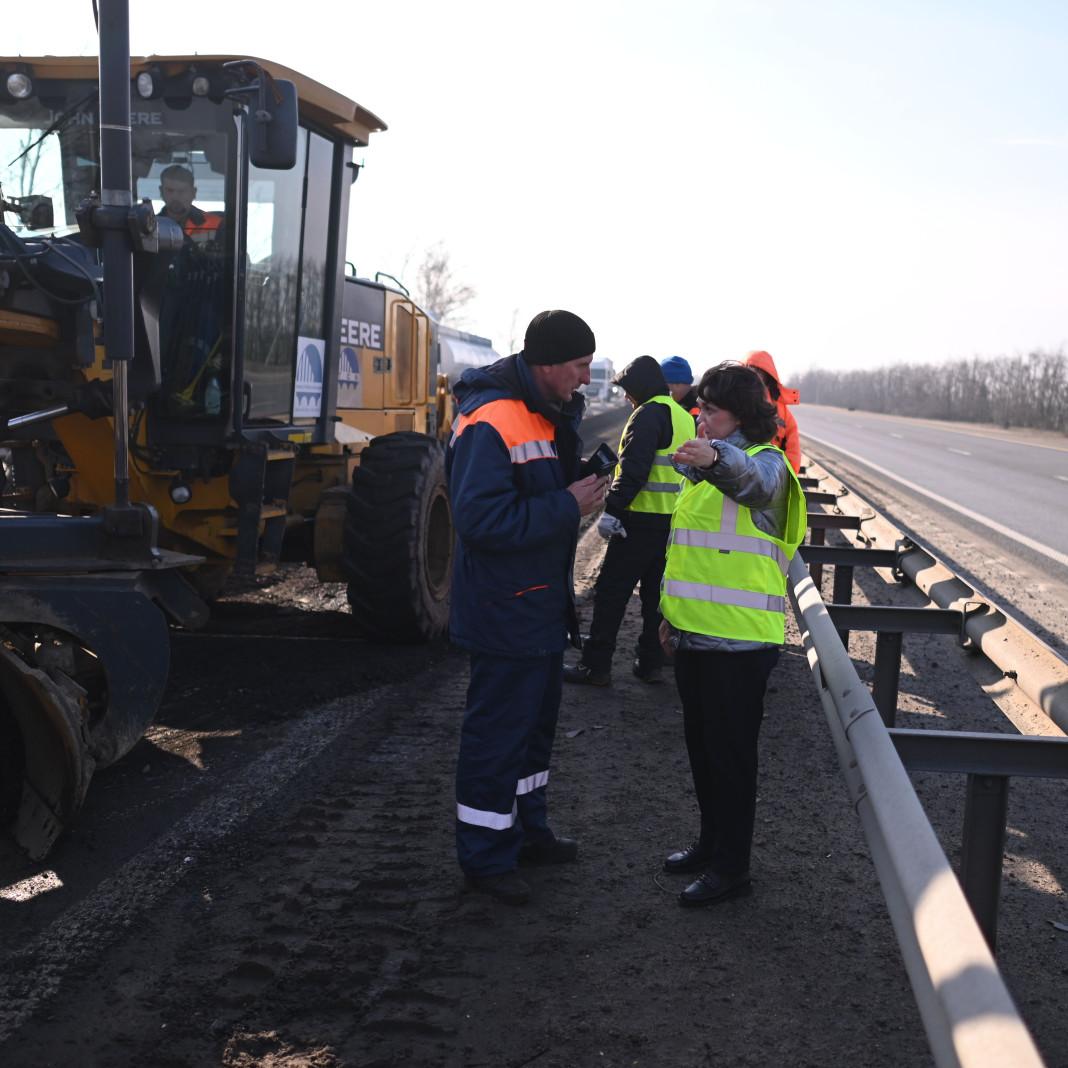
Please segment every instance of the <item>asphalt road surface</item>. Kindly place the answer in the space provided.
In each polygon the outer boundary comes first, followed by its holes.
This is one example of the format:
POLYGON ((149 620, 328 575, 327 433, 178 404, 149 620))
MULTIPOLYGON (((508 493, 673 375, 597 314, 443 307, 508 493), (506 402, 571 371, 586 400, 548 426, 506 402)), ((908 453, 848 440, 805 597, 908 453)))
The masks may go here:
POLYGON ((999 538, 1014 542, 1024 552, 1058 568, 1068 569, 1068 440, 1059 435, 993 430, 970 424, 955 426, 923 420, 805 404, 796 412, 803 445, 827 446, 868 467, 875 474, 956 513, 970 524, 980 524, 999 538))

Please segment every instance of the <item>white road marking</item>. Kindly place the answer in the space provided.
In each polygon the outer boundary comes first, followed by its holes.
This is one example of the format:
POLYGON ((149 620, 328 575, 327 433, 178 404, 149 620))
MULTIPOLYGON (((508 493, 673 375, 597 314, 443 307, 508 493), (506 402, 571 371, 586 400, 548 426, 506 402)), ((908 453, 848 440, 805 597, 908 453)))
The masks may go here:
POLYGON ((1056 475, 1054 477, 1059 480, 1061 481, 1068 482, 1068 476, 1056 475))
POLYGON ((895 433, 891 433, 890 437, 900 440, 904 440, 904 435, 895 433))
MULTIPOLYGON (((992 440, 1028 447, 1068 453, 1068 446, 1049 444, 1019 439, 999 434, 993 435, 980 428, 975 430, 959 429, 949 425, 944 421, 889 415, 882 413, 870 412, 870 416, 875 419, 898 422, 907 421, 923 426, 928 426, 947 433, 980 438, 988 443, 992 440)), ((814 406, 805 406, 809 410, 818 407, 825 408, 819 415, 829 414, 826 409, 830 406, 814 406)))
POLYGON ((864 465, 868 468, 917 493, 1033 550, 1063 566, 1068 568, 1068 556, 1028 536, 987 518, 972 510, 948 500, 910 481, 905 479, 859 455, 805 431, 803 437, 829 448, 864 465))
POLYGON ((963 450, 952 448, 947 449, 949 452, 964 456, 970 456, 973 454, 971 452, 963 450))

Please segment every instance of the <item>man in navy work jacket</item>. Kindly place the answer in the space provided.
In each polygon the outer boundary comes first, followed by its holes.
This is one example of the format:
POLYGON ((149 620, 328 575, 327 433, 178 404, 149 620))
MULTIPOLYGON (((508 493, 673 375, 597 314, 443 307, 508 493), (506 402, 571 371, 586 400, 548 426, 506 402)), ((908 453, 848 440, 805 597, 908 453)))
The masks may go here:
POLYGON ((563 650, 579 641, 572 575, 579 520, 601 504, 606 480, 595 476, 580 479, 581 445, 578 429, 586 402, 575 390, 588 383, 596 339, 585 321, 568 311, 541 311, 527 327, 523 351, 485 368, 468 368, 455 390, 459 413, 447 453, 448 483, 457 537, 450 626, 451 641, 471 652, 471 669, 457 770, 457 851, 468 889, 486 893, 511 905, 527 902, 530 889, 515 871, 518 863, 561 863, 577 858, 577 841, 556 837, 547 822, 546 783, 562 688, 563 650))

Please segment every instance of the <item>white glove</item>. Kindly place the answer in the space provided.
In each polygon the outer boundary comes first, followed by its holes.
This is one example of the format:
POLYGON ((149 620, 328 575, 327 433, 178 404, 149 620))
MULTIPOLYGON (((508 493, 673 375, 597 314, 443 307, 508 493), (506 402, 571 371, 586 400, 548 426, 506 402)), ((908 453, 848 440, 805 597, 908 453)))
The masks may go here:
POLYGON ((599 534, 607 540, 614 536, 626 538, 627 533, 621 521, 616 517, 607 513, 602 514, 597 523, 597 529, 599 534))

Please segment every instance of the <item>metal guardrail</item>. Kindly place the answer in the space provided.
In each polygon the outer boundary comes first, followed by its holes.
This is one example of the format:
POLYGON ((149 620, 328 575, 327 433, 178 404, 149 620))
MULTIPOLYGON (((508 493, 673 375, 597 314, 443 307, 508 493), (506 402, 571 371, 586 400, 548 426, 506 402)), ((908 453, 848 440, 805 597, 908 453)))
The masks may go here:
POLYGON ((1044 1063, 1000 976, 990 949, 918 799, 874 701, 860 679, 836 631, 835 624, 800 555, 795 555, 789 569, 789 591, 805 649, 855 810, 860 817, 936 1065, 942 1068, 1038 1068, 1044 1063))
POLYGON ((825 472, 811 465, 803 482, 809 507, 809 544, 802 545, 790 568, 790 595, 847 783, 864 827, 936 1062, 970 1068, 1043 1063, 1005 988, 992 956, 996 940, 1010 776, 1068 777, 1068 738, 894 729, 903 634, 947 633, 983 654, 1059 727, 1068 729, 1068 663, 995 604, 984 597, 825 472), (966 774, 967 788, 959 883, 938 843, 904 769, 966 774), (888 568, 898 581, 912 581, 935 607, 851 606, 855 567, 888 568), (876 632, 873 693, 869 696, 847 655, 850 630, 876 632), (825 604, 819 594, 822 567, 834 566, 833 604, 825 604), (854 544, 826 546, 826 530, 837 529, 854 544))
MULTIPOLYGON (((917 587, 938 608, 966 612, 963 636, 1021 689, 1024 695, 1044 712, 1060 729, 1068 733, 1068 664, 1053 649, 1011 617, 1010 613, 975 589, 944 565, 935 554, 898 530, 858 496, 843 489, 833 492, 837 499, 833 514, 840 518, 842 530, 857 530, 856 540, 872 551, 897 553, 894 570, 917 587)), ((818 587, 821 566, 834 560, 809 553, 824 552, 825 526, 814 527, 810 545, 801 549, 813 566, 812 575, 818 587)), ((837 480, 828 478, 817 465, 810 465, 805 480, 814 487, 837 480)), ((843 592, 851 586, 852 576, 836 566, 836 584, 841 577, 843 592)), ((846 602, 848 597, 840 596, 836 585, 834 602, 846 602)), ((856 553, 855 547, 828 550, 856 553)), ((872 566, 885 566, 876 561, 872 566)))

